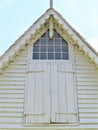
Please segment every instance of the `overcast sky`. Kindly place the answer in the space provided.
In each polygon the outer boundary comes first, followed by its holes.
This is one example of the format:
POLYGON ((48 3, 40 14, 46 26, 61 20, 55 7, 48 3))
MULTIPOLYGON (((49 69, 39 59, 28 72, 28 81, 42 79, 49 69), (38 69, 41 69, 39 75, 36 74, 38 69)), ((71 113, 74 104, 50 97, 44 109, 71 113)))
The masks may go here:
MULTIPOLYGON (((25 30, 26 30, 49 8, 49 0, 0 0, 0 55, 2 55, 14 42, 19 36, 23 34, 25 30)), ((62 14, 62 15, 83 37, 94 47, 98 50, 98 0, 54 0, 54 7, 58 12, 62 14)))

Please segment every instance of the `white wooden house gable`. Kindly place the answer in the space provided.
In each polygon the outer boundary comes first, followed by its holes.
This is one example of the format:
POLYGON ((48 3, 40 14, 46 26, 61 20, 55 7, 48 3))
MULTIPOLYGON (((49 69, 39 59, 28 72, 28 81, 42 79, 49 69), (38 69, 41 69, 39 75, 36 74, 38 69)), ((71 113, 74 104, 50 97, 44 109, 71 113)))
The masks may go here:
POLYGON ((62 17, 59 13, 52 8, 51 8, 45 12, 42 16, 14 43, 0 58, 0 129, 7 128, 13 129, 27 129, 41 129, 45 128, 48 129, 71 129, 81 129, 98 128, 98 73, 98 55, 96 51, 81 37, 79 33, 74 30, 62 17))
POLYGON ((70 50, 71 55, 72 54, 73 47, 69 47, 68 43, 63 40, 59 34, 55 31, 54 30, 54 35, 52 39, 50 39, 49 35, 49 31, 47 31, 42 37, 28 48, 29 52, 28 60, 27 77, 27 91, 26 95, 25 114, 25 122, 26 124, 39 123, 77 123, 77 109, 76 90, 75 79, 74 75, 75 69, 74 63, 71 56, 69 53, 69 48, 70 50))

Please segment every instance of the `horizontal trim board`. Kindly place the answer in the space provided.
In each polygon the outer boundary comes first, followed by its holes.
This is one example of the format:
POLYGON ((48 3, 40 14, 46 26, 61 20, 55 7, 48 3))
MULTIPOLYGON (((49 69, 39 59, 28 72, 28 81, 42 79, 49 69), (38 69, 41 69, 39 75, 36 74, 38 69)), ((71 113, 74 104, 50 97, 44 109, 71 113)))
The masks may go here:
POLYGON ((0 86, 0 90, 25 90, 25 87, 23 86, 0 86))
POLYGON ((22 117, 24 115, 21 113, 0 113, 0 117, 10 117, 8 118, 13 117, 22 117))
POLYGON ((16 124, 21 123, 22 123, 22 118, 17 117, 19 118, 14 117, 16 118, 11 117, 13 118, 9 118, 5 117, 7 118, 3 117, 1 118, 0 119, 0 123, 11 123, 9 124, 14 123, 18 123, 16 124))
POLYGON ((9 103, 13 102, 14 103, 23 103, 24 101, 24 99, 16 99, 16 100, 12 98, 13 99, 0 99, 0 104, 2 101, 2 103, 6 102, 6 103, 10 102, 9 103))
POLYGON ((23 112, 23 108, 0 108, 0 112, 12 112, 16 113, 17 112, 23 112))
POLYGON ((20 104, 18 103, 19 104, 7 103, 0 103, 0 108, 23 108, 24 105, 21 103, 20 104))
POLYGON ((12 94, 8 93, 10 94, 0 94, 0 98, 5 99, 24 99, 24 92, 23 94, 19 93, 21 94, 17 93, 19 94, 10 93, 12 94))

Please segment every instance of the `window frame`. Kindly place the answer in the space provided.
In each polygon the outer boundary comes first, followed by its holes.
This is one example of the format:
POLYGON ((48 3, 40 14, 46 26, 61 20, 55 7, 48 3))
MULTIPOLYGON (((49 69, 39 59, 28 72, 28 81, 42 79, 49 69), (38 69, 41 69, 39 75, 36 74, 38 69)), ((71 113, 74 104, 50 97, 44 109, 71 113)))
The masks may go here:
POLYGON ((32 51, 32 60, 69 60, 69 45, 67 41, 63 39, 57 31, 54 31, 54 38, 52 39, 50 39, 48 35, 49 35, 49 31, 45 32, 40 38, 41 39, 39 39, 33 44, 32 51), (43 39, 47 41, 46 42, 45 44, 41 43, 41 42, 43 39), (52 47, 53 49, 52 51, 48 48, 52 47), (59 40, 58 44, 56 44, 56 41, 59 40), (63 50, 63 46, 64 47, 66 51, 63 50), (42 37, 44 35, 47 37, 42 37), (36 45, 38 41, 38 43, 40 44, 36 45), (52 41, 52 44, 49 43, 52 41), (45 49, 43 48, 41 47, 45 47, 45 49), (35 53, 35 57, 34 59, 34 55, 35 53), (65 45, 63 43, 64 41, 65 45), (38 52, 36 51, 37 49, 38 51, 38 52), (35 51, 33 50, 36 49, 35 51), (45 57, 43 56, 46 55, 45 57), (50 58, 49 56, 50 54, 50 58), (39 48, 36 48, 37 47, 39 48), (42 55, 43 54, 45 55, 42 55))

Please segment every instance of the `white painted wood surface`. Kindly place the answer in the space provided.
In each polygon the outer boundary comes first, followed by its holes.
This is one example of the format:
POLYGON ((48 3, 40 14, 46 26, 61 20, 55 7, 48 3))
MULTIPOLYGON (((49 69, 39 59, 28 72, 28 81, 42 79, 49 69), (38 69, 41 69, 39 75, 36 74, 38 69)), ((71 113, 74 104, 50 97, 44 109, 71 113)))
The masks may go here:
POLYGON ((78 95, 78 100, 79 114, 80 124, 82 124, 82 126, 86 124, 86 127, 95 127, 95 123, 97 128, 98 126, 98 115, 97 117, 98 113, 98 68, 97 70, 95 64, 91 63, 90 62, 88 57, 84 57, 83 52, 77 50, 79 49, 75 48, 75 58, 76 74, 76 79, 78 95))
POLYGON ((18 55, 15 59, 15 61, 10 63, 8 68, 4 71, 3 75, 0 75, 0 128, 4 128, 12 127, 18 126, 16 128, 21 124, 22 126, 23 116, 24 100, 25 89, 26 83, 25 84, 26 74, 26 67, 27 55, 27 51, 22 51, 19 57, 18 55))
MULTIPOLYGON (((23 122, 24 116, 23 118, 24 108, 24 100, 26 84, 26 75, 27 69, 26 71, 27 59, 27 52, 25 51, 18 57, 21 57, 21 58, 16 57, 15 61, 10 64, 8 68, 9 69, 6 69, 3 75, 0 75, 0 127, 1 129, 6 128, 23 128, 23 122), (23 58, 22 60, 23 54, 25 58, 23 58), (19 69, 19 71, 16 72, 17 69, 19 69), (19 68, 20 65, 20 69, 19 68)), ((78 98, 79 118, 79 126, 77 126, 79 128, 98 128, 98 83, 97 78, 98 80, 98 71, 95 66, 94 64, 89 62, 89 58, 85 57, 84 58, 83 52, 77 50, 79 49, 75 48, 75 68, 76 72, 75 74, 76 78, 77 92, 78 98)), ((61 77, 62 76, 62 80, 64 77, 65 76, 60 74, 59 80, 61 80, 60 76, 61 77)), ((61 97, 60 95, 60 100, 61 100, 64 95, 62 95, 61 97)), ((44 86, 46 86, 47 82, 44 82, 44 86)), ((46 79, 45 75, 46 75, 44 72, 43 74, 46 79)), ((44 94, 46 92, 45 88, 44 90, 44 94)), ((48 75, 49 72, 47 71, 47 76, 48 75)), ((44 100, 50 100, 45 98, 44 100)), ((77 127, 75 126, 72 127, 75 128, 77 127)), ((60 81, 59 84, 62 84, 60 81)), ((62 92, 62 89, 59 91, 62 92)), ((47 105, 44 107, 46 107, 45 110, 47 107, 47 105)), ((49 112, 49 108, 48 106, 48 110, 49 112)), ((48 66, 47 69, 49 69, 48 66)), ((28 128, 27 125, 26 128, 28 128)))
POLYGON ((34 63, 33 60, 28 64, 28 68, 27 73, 28 71, 27 79, 28 77, 27 86, 27 91, 25 107, 25 113, 24 113, 26 117, 24 122, 25 124, 44 123, 50 123, 50 106, 47 104, 50 104, 50 87, 49 89, 50 79, 49 75, 50 71, 49 72, 50 68, 50 65, 46 63, 37 63, 39 62, 34 63))
POLYGON ((72 61, 52 61, 34 61, 33 60, 29 62, 27 73, 28 71, 27 91, 25 107, 25 124, 45 123, 77 123, 77 109, 75 93, 76 92, 75 90, 76 88, 74 82, 74 65, 72 61))

